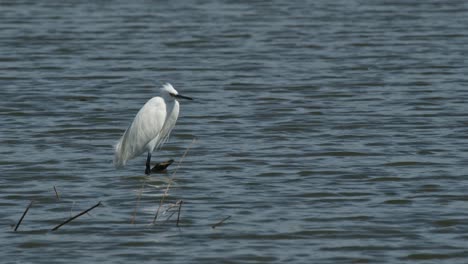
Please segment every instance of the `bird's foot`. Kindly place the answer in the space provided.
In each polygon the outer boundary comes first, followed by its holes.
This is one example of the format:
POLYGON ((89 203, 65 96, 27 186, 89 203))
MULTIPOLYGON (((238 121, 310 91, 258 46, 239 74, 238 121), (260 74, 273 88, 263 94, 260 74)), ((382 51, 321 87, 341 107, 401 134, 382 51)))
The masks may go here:
POLYGON ((150 166, 147 166, 145 170, 145 174, 148 175, 150 175, 151 171, 151 170, 150 166))
POLYGON ((174 161, 175 160, 171 159, 166 161, 158 163, 151 169, 151 172, 156 173, 158 173, 165 172, 167 167, 171 165, 174 161))

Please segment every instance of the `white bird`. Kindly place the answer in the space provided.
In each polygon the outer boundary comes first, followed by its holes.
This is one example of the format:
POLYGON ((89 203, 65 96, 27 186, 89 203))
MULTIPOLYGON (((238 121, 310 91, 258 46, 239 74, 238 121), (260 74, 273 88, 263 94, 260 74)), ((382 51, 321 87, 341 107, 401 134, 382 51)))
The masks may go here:
POLYGON ((130 125, 115 146, 114 164, 117 168, 125 166, 127 161, 138 156, 147 151, 147 157, 145 173, 149 175, 151 171, 150 164, 152 152, 156 148, 160 148, 167 140, 176 123, 179 113, 179 103, 176 99, 185 99, 192 100, 192 98, 180 95, 171 84, 167 83, 161 89, 161 95, 150 99, 139 111, 130 125))

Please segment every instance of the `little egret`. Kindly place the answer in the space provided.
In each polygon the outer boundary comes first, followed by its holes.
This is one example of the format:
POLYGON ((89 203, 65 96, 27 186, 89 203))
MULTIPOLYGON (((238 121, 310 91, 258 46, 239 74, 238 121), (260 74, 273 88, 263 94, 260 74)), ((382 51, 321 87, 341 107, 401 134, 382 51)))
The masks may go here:
POLYGON ((171 84, 167 83, 161 89, 161 95, 151 99, 139 110, 130 126, 127 129, 115 146, 114 164, 117 168, 125 166, 127 161, 138 156, 147 151, 147 156, 145 174, 150 174, 151 170, 150 166, 151 156, 154 149, 161 147, 163 143, 167 140, 176 123, 179 113, 179 103, 176 99, 185 99, 192 100, 192 98, 180 95, 171 84))

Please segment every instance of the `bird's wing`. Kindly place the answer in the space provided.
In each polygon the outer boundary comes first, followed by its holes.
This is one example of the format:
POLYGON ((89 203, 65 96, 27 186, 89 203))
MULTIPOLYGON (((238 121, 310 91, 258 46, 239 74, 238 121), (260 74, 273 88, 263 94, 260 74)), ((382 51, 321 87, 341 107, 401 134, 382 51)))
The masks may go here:
POLYGON ((155 146, 150 146, 150 150, 147 144, 154 140, 157 143, 161 133, 167 115, 166 104, 161 97, 154 97, 147 102, 139 111, 135 117, 132 123, 121 138, 115 147, 115 151, 114 164, 118 167, 125 166, 127 161, 141 154, 146 151, 152 151, 155 146))
POLYGON ((178 118, 179 112, 179 104, 176 99, 175 101, 166 108, 167 110, 167 114, 165 122, 162 130, 160 135, 161 137, 159 142, 158 143, 158 147, 159 147, 167 141, 170 135, 172 130, 175 126, 178 118))

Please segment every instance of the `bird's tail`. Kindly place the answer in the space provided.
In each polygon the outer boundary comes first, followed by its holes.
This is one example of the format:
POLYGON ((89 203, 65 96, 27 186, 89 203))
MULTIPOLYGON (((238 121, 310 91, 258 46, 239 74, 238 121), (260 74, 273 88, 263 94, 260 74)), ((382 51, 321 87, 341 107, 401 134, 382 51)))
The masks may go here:
POLYGON ((128 159, 125 154, 125 151, 121 148, 123 148, 122 144, 122 140, 119 140, 114 146, 114 158, 113 163, 116 168, 121 168, 125 166, 128 159))

